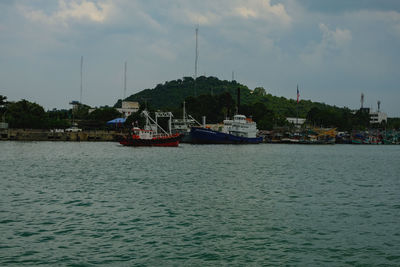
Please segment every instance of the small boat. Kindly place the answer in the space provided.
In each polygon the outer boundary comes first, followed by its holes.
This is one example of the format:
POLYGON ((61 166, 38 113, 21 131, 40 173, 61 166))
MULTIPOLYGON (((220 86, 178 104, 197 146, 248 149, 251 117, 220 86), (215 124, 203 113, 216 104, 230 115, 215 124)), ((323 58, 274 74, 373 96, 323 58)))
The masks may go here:
POLYGON ((146 118, 146 125, 143 130, 138 127, 133 127, 132 131, 127 135, 122 137, 119 144, 126 146, 146 146, 169 147, 177 147, 183 135, 178 133, 171 134, 173 133, 168 133, 157 124, 149 115, 147 111, 143 111, 142 113, 146 118), (157 133, 159 128, 163 133, 157 133), (150 125, 150 121, 154 123, 150 125))

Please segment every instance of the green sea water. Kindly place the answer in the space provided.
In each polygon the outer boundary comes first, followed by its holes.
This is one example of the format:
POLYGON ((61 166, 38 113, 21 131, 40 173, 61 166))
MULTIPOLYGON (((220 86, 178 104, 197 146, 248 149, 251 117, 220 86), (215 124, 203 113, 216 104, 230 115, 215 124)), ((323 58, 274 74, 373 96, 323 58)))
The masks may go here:
POLYGON ((144 148, 123 147, 115 143, 11 142, 0 142, 0 266, 239 266, 277 266, 282 265, 307 266, 400 265, 400 146, 364 146, 342 145, 321 146, 289 145, 181 145, 177 148, 144 148))

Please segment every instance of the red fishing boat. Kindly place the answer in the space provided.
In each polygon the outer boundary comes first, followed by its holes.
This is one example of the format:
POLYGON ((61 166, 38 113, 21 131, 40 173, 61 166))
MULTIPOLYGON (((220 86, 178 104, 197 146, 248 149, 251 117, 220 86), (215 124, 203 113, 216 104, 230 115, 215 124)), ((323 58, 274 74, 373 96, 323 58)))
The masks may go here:
POLYGON ((181 134, 157 134, 152 130, 145 130, 137 128, 133 128, 133 133, 126 136, 121 140, 120 139, 120 144, 127 146, 151 146, 172 147, 177 147, 181 138, 181 134))
POLYGON ((133 127, 132 132, 125 136, 120 140, 120 144, 127 146, 148 146, 171 147, 177 147, 179 144, 181 137, 182 139, 182 134, 177 133, 173 134, 172 133, 168 133, 157 124, 149 115, 147 111, 143 111, 142 113, 146 118, 146 125, 143 130, 137 127, 133 127), (159 128, 163 133, 157 133, 159 128), (151 125, 150 121, 153 123, 151 125))

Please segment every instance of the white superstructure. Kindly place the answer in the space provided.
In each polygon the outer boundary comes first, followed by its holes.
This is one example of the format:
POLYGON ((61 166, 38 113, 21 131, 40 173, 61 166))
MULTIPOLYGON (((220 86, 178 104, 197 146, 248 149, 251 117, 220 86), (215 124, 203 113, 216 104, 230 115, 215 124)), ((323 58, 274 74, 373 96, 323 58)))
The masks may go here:
POLYGON ((197 121, 190 115, 186 114, 185 103, 184 101, 183 103, 183 115, 182 119, 173 119, 172 122, 172 132, 177 133, 186 133, 190 132, 191 127, 196 126, 201 126, 201 124, 197 121))
POLYGON ((123 114, 125 118, 129 117, 131 114, 136 112, 139 110, 140 106, 138 102, 128 101, 122 101, 122 106, 121 108, 117 108, 118 111, 123 114))
POLYGON ((257 135, 258 129, 257 131, 256 123, 249 118, 245 118, 247 117, 243 115, 235 115, 233 119, 234 120, 227 120, 229 119, 223 121, 224 125, 222 131, 225 133, 231 134, 237 136, 251 138, 255 138, 257 135))

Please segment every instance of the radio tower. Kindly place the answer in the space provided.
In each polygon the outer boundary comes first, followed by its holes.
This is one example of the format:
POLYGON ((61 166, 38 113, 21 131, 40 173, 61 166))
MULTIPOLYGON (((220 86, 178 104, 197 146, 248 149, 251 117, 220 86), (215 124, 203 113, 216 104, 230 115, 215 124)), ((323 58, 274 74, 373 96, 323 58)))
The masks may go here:
POLYGON ((196 46, 195 55, 195 68, 194 83, 195 81, 194 88, 194 92, 195 96, 197 96, 196 87, 197 72, 198 56, 198 26, 196 26, 195 33, 196 46))
POLYGON ((83 56, 81 56, 80 72, 80 102, 82 105, 82 99, 83 89, 83 85, 82 81, 83 77, 83 56))
POLYGON ((126 97, 127 86, 126 88, 127 81, 127 76, 126 78, 127 72, 127 61, 125 61, 124 68, 124 92, 123 99, 127 98, 126 97))
POLYGON ((363 109, 364 101, 364 95, 362 92, 361 97, 361 101, 360 99, 361 103, 361 109, 363 109))
POLYGON ((198 56, 198 29, 199 31, 198 27, 198 25, 195 30, 195 39, 196 43, 195 54, 195 77, 194 77, 196 80, 197 76, 197 72, 198 56))
POLYGON ((378 108, 378 112, 380 112, 380 107, 381 101, 377 101, 378 108))

